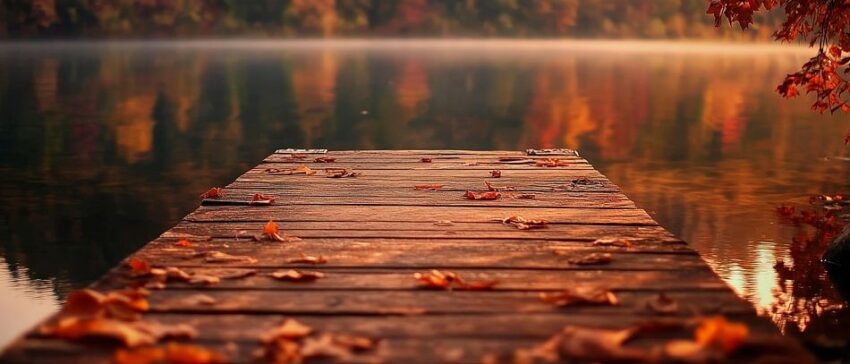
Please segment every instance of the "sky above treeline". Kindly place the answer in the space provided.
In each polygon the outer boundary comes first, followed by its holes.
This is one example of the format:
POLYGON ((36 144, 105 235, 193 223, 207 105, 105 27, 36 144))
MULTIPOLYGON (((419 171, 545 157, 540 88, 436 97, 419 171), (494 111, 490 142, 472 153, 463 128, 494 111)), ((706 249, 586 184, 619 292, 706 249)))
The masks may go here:
POLYGON ((683 38, 768 40, 782 17, 776 11, 759 17, 755 26, 743 32, 728 25, 714 28, 712 16, 706 14, 707 0, 371 0, 30 0, 0 0, 0 37, 7 39, 53 38, 178 38, 223 37, 532 37, 679 39, 683 38))

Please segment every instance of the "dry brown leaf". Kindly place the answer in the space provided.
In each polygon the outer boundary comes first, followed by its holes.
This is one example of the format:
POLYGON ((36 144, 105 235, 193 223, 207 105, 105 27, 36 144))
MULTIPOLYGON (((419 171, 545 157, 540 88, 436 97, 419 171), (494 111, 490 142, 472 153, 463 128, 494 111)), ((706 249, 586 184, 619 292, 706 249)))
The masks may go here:
POLYGON ((207 191, 201 194, 199 197, 203 199, 216 199, 220 198, 224 196, 224 191, 222 188, 216 187, 212 187, 214 188, 211 188, 207 191))
POLYGON ((252 195, 251 201, 249 201, 249 205, 269 205, 274 204, 275 200, 276 201, 275 197, 262 195, 263 194, 260 194, 256 193, 252 195))
POLYGON ((438 289, 447 289, 451 287, 452 282, 456 280, 457 276, 454 272, 445 272, 438 270, 432 270, 427 273, 414 273, 413 277, 420 282, 420 286, 423 288, 438 289))
POLYGON ((178 240, 174 245, 180 247, 191 247, 192 245, 190 241, 185 239, 180 239, 182 240, 178 240))
POLYGON ((315 158, 314 161, 316 163, 331 163, 336 162, 336 158, 332 157, 317 157, 319 158, 315 158))
POLYGON ((416 190, 439 190, 443 188, 445 186, 437 184, 432 184, 434 185, 415 185, 414 188, 416 190))
POLYGON ((210 263, 238 263, 253 264, 257 263, 257 259, 249 256, 238 256, 232 255, 219 251, 211 251, 206 253, 205 262, 210 263))
POLYGON ((288 260, 288 263, 294 263, 315 264, 324 264, 328 261, 321 255, 317 256, 309 256, 303 253, 299 253, 299 258, 292 258, 288 260))
POLYGON ((490 173, 492 178, 500 178, 501 176, 501 171, 499 170, 492 170, 490 173))
POLYGON ((546 158, 542 159, 539 159, 535 161, 535 166, 538 167, 554 167, 569 166, 570 164, 565 161, 555 158, 546 158))
POLYGON ((61 312, 62 316, 88 317, 92 318, 107 317, 130 321, 139 319, 142 313, 147 311, 149 307, 147 300, 148 291, 141 288, 110 292, 105 294, 89 289, 85 289, 73 292, 69 294, 61 312))
POLYGON ((509 224, 515 227, 520 230, 535 229, 543 228, 547 227, 547 221, 543 220, 526 219, 520 216, 513 216, 502 219, 502 224, 509 224))
POLYGON ((304 358, 345 358, 351 356, 351 351, 344 347, 335 343, 333 334, 326 333, 321 335, 317 338, 309 337, 305 339, 301 348, 301 353, 304 358))
POLYGON ((49 324, 43 325, 39 328, 39 332, 43 335, 62 338, 68 340, 78 340, 90 338, 97 338, 114 340, 128 347, 133 347, 153 344, 158 340, 153 335, 128 322, 113 319, 97 318, 84 318, 71 316, 59 319, 55 324, 49 324))
POLYGON ((327 168, 324 170, 326 177, 331 178, 353 178, 361 176, 363 174, 360 172, 354 172, 347 169, 341 168, 327 168))
POLYGON ((431 163, 433 161, 432 158, 422 158, 421 157, 420 162, 425 163, 431 163))
POLYGON ((466 191, 464 195, 467 199, 474 200, 495 200, 500 198, 501 194, 498 192, 488 191, 490 192, 480 192, 474 193, 470 191, 466 191))
POLYGON ((617 247, 630 248, 634 246, 634 239, 616 238, 601 238, 596 240, 591 244, 594 246, 610 246, 617 247))
POLYGON ((313 281, 320 278, 324 278, 325 274, 321 272, 313 271, 301 271, 293 269, 283 271, 276 271, 270 274, 270 276, 276 279, 281 280, 298 282, 309 281, 313 281))
POLYGON ((313 175, 317 172, 304 165, 302 165, 297 167, 288 169, 269 168, 265 170, 268 174, 273 174, 292 175, 296 174, 313 175))
MULTIPOLYGON (((601 265, 610 264, 613 260, 612 255, 607 253, 592 253, 579 257, 569 258, 568 261, 569 263, 577 265, 601 265)), ((555 254, 557 255, 561 255, 559 250, 558 252, 556 249, 555 254)))
POLYGON ((639 362, 647 358, 648 352, 644 349, 623 346, 626 342, 633 338, 638 329, 632 328, 617 330, 590 328, 574 326, 567 326, 562 330, 560 342, 558 346, 559 355, 563 358, 567 358, 592 361, 630 361, 639 362))
POLYGON ((264 343, 270 343, 273 341, 280 339, 299 339, 308 336, 314 331, 310 326, 305 325, 298 321, 293 319, 286 319, 279 325, 261 336, 260 341, 264 343))
POLYGON ((212 285, 216 285, 220 283, 220 278, 215 276, 199 274, 194 274, 188 281, 189 284, 196 285, 203 285, 207 286, 212 285))
POLYGON ((651 298, 646 301, 645 305, 647 309, 656 313, 661 314, 673 314, 677 313, 679 309, 677 301, 671 298, 662 292, 651 298))
POLYGON ((210 274, 218 277, 221 279, 226 279, 228 280, 245 278, 251 276, 256 275, 257 271, 253 269, 215 269, 217 270, 208 271, 210 274))
POLYGON ((373 349, 377 344, 376 340, 367 337, 343 334, 333 334, 333 342, 338 345, 346 348, 353 351, 365 351, 373 349))
POLYGON ((553 304, 561 307, 573 305, 618 305, 618 300, 614 293, 606 289, 595 287, 576 287, 556 293, 540 293, 539 297, 544 302, 553 304))

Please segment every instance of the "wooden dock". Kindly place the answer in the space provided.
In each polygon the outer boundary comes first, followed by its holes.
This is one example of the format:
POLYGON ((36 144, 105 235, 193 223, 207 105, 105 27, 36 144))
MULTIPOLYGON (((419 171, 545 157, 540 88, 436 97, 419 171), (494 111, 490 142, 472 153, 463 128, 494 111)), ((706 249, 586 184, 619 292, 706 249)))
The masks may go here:
MULTIPOLYGON (((188 324, 197 334, 187 342, 216 350, 232 362, 255 362, 270 358, 268 335, 289 318, 312 328, 311 334, 291 337, 293 361, 317 357, 348 362, 430 363, 445 362, 488 363, 578 359, 597 361, 671 360, 682 353, 669 345, 671 338, 694 340, 694 330, 716 314, 747 326, 746 343, 721 350, 722 360, 749 361, 767 354, 803 355, 780 337, 775 327, 719 279, 693 249, 664 229, 586 161, 570 150, 490 151, 434 150, 368 151, 279 150, 222 190, 223 196, 206 198, 202 206, 135 254, 134 269, 127 261, 91 286, 95 291, 108 292, 143 285, 151 289, 143 320, 167 324, 188 324), (665 328, 665 336, 637 337, 627 350, 602 339, 609 330, 637 327, 665 328), (198 279, 156 280, 167 267, 178 269, 198 279), (570 337, 552 351, 539 346, 557 333, 570 337), (271 219, 281 227, 277 237, 260 234, 271 219), (362 344, 341 343, 324 334, 356 336, 362 344), (489 201, 468 199, 465 192, 491 192, 489 201), (251 202, 254 193, 275 199, 274 203, 251 202), (324 168, 346 168, 337 179, 326 174, 324 168), (534 221, 502 221, 511 217, 546 221, 538 226, 534 221), (153 267, 153 274, 137 266, 141 261, 153 267), (308 272, 300 281, 289 269, 308 272), (320 272, 324 276, 309 278, 309 272, 320 272), (572 289, 559 301, 555 295, 572 289)), ((11 363, 110 363, 117 344, 100 340, 68 341, 41 328, 26 334, 7 349, 0 361, 11 363)), ((48 326, 62 318, 58 315, 45 322, 48 326)))

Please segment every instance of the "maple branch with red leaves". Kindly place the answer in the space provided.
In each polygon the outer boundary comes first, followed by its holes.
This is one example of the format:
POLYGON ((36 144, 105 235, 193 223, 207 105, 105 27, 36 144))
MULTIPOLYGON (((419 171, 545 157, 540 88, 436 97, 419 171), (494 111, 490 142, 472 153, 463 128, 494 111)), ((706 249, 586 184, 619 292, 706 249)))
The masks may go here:
MULTIPOLYGON (((786 19, 778 30, 774 32, 774 40, 788 42, 799 40, 807 41, 811 47, 818 46, 818 53, 804 64, 798 72, 790 73, 776 89, 782 96, 789 98, 799 95, 798 88, 804 88, 807 94, 814 93, 817 97, 811 108, 821 113, 828 110, 832 113, 837 111, 850 112, 850 64, 850 46, 850 0, 709 0, 707 13, 715 16, 715 26, 719 27, 723 18, 727 19, 730 25, 737 23, 745 30, 753 23, 753 14, 760 11, 769 11, 777 7, 784 9, 786 19)), ((850 133, 844 142, 850 141, 850 133)))

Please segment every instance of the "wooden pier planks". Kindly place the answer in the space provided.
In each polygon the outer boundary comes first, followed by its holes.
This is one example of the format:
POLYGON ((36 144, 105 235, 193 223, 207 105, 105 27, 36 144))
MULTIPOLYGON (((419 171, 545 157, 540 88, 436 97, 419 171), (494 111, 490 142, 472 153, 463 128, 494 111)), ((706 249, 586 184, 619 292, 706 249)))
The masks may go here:
MULTIPOLYGON (((539 343, 567 324, 619 328, 660 316, 646 308, 645 302, 663 292, 680 303, 678 312, 664 318, 685 320, 695 315, 721 314, 748 325, 755 336, 778 336, 770 321, 757 317, 752 307, 734 294, 685 243, 670 234, 620 192, 618 188, 572 151, 560 150, 544 157, 511 151, 418 151, 279 151, 226 187, 223 199, 198 208, 177 225, 141 249, 135 256, 159 267, 176 267, 198 274, 247 271, 255 274, 206 287, 171 282, 164 290, 152 292, 146 319, 169 323, 189 323, 198 329, 197 343, 226 352, 233 362, 253 362, 259 336, 287 318, 296 318, 320 331, 365 335, 380 340, 377 349, 353 356, 349 361, 410 362, 478 362, 486 355, 510 356, 514 349, 539 343), (619 306, 582 306, 561 308, 539 301, 537 294, 567 289, 579 285, 606 287, 618 294, 619 306), (500 282, 490 291, 421 290, 411 275, 432 269, 450 269, 468 280, 494 279, 500 282), (301 240, 288 242, 257 242, 250 239, 270 219, 301 240), (322 271, 327 277, 311 282, 284 282, 268 277, 272 271, 292 268, 322 271), (498 187, 514 186, 517 191, 505 191, 499 200, 486 201, 464 199, 465 190, 486 190, 485 180, 498 187), (519 230, 498 221, 510 215, 549 221, 546 229, 519 230), (202 255, 214 251, 253 257, 257 262, 207 263, 202 255), (591 253, 611 253, 611 264, 580 266, 570 261, 591 253), (287 262, 302 253, 327 257, 327 264, 315 266, 287 262), (349 168, 361 173, 357 178, 325 178, 323 168, 349 168), (593 240, 612 237, 636 240, 633 247, 595 246, 593 240), (303 165, 318 171, 315 175, 268 174, 267 169, 285 169, 303 165), (272 206, 242 205, 255 193, 277 198, 272 206), (533 161, 556 157, 569 165, 556 167, 536 167, 533 161), (190 298, 201 293, 215 299, 215 305, 190 304, 190 298), (439 191, 414 190, 414 185, 443 184, 439 191), (191 249, 175 248, 174 243, 182 238, 192 241, 191 249), (514 193, 534 193, 535 199, 510 198, 514 193), (337 158, 334 163, 314 163, 317 157, 337 158), (490 177, 493 169, 501 170, 501 178, 490 177)), ((9 347, 2 358, 3 362, 109 362, 113 346, 65 342, 31 332, 9 347)), ((119 266, 92 286, 101 291, 120 289, 135 282, 126 266, 119 266)))

